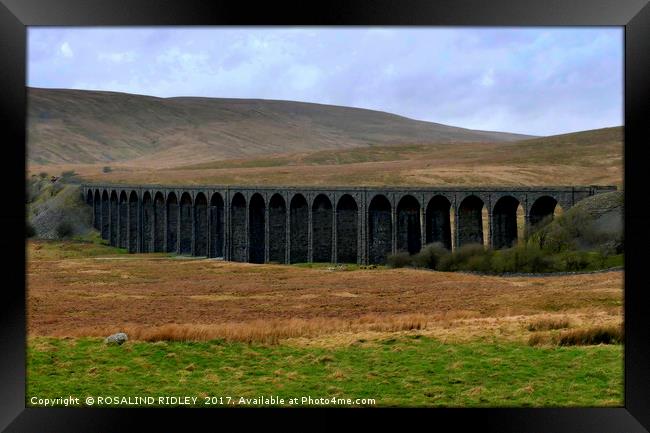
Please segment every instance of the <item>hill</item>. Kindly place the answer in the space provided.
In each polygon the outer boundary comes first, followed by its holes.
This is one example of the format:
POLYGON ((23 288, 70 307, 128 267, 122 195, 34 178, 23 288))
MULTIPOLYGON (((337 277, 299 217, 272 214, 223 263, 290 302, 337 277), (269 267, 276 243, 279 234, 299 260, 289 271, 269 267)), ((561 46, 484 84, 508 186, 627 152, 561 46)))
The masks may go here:
POLYGON ((28 162, 39 165, 118 162, 142 160, 157 167, 169 167, 208 160, 257 157, 270 154, 324 150, 344 150, 367 146, 417 143, 511 141, 527 137, 516 134, 472 130, 410 119, 385 112, 347 107, 288 101, 249 99, 198 98, 192 97, 162 98, 111 92, 59 89, 28 88, 28 162))
POLYGON ((66 170, 74 170, 86 181, 126 183, 209 184, 253 185, 357 185, 379 186, 385 185, 426 186, 430 185, 515 186, 568 184, 573 185, 589 185, 594 184, 623 186, 623 127, 615 127, 514 142, 486 143, 447 143, 360 147, 346 150, 326 150, 223 160, 205 158, 201 163, 184 164, 158 169, 142 160, 107 164, 29 165, 30 174, 46 173, 57 175, 66 170), (110 172, 104 172, 104 165, 110 165, 110 172))

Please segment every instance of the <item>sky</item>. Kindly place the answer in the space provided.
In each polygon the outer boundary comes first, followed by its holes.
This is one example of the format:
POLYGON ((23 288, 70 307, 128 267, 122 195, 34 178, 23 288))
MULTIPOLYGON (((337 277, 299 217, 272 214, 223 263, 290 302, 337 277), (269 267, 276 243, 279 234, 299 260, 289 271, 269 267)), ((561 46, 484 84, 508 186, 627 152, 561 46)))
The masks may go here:
POLYGON ((475 129, 515 132, 536 135, 548 135, 623 125, 623 27, 472 28, 468 27, 113 27, 28 27, 28 46, 27 85, 32 87, 104 90, 164 97, 185 96, 278 99, 357 107, 384 111, 416 119, 475 129))

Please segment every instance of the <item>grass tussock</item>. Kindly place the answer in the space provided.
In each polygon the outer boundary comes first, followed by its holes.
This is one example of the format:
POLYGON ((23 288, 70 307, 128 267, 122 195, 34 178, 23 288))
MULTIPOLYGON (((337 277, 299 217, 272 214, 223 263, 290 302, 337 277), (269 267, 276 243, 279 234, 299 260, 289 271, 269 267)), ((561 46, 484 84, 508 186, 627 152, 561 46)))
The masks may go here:
POLYGON ((542 333, 534 333, 529 337, 528 341, 528 345, 531 346, 538 346, 547 345, 551 343, 550 337, 546 334, 542 333))
POLYGON ((623 330, 623 326, 616 326, 612 325, 606 326, 594 326, 587 328, 582 328, 563 331, 559 333, 537 332, 531 335, 528 340, 528 346, 535 346, 550 345, 553 346, 588 346, 604 344, 608 345, 615 344, 622 344, 624 336, 623 330))
POLYGON ((623 326, 598 326, 584 329, 578 329, 562 332, 556 339, 558 346, 580 346, 587 345, 610 344, 621 344, 623 341, 623 326))

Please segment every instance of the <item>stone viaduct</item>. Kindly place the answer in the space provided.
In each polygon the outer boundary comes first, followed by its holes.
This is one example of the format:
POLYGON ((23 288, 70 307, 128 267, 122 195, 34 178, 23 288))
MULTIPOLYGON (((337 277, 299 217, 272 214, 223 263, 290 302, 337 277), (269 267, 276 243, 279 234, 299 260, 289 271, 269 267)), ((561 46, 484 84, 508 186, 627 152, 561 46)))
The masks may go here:
POLYGON ((316 262, 378 264, 384 263, 388 254, 399 251, 418 252, 425 244, 440 242, 450 250, 471 243, 486 244, 494 248, 504 248, 515 244, 518 234, 517 210, 523 211, 524 231, 553 213, 558 205, 565 211, 583 198, 600 193, 615 190, 616 186, 478 188, 456 187, 397 187, 393 188, 353 187, 272 187, 127 185, 83 184, 82 191, 86 203, 93 207, 93 224, 111 245, 126 248, 131 252, 173 252, 184 255, 216 257, 232 261, 258 263, 287 263, 316 262))

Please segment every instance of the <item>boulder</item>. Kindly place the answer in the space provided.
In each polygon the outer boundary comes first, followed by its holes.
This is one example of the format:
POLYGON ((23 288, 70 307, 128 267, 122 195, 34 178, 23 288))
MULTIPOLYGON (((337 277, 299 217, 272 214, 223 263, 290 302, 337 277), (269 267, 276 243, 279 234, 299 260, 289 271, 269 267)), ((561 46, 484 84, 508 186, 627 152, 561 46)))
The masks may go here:
POLYGON ((127 341, 129 339, 128 338, 127 334, 123 333, 120 332, 109 336, 103 341, 107 344, 115 344, 120 345, 127 341))

